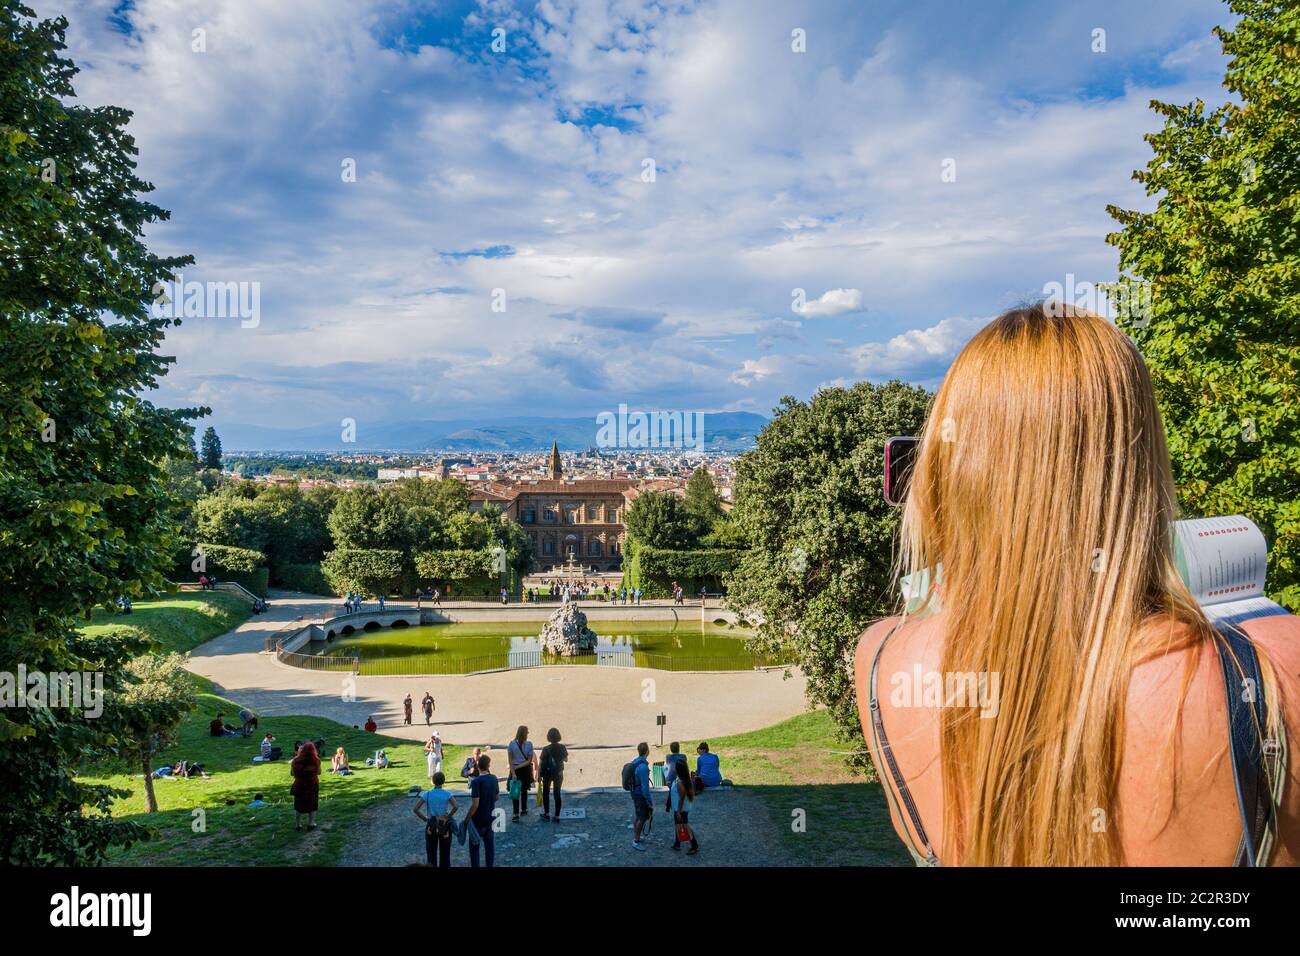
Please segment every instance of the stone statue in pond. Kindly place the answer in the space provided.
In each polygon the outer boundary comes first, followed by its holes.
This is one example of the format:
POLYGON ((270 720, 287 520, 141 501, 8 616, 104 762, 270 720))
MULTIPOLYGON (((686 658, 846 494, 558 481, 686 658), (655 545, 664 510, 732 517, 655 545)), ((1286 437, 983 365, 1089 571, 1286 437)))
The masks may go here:
POLYGON ((554 612, 550 619, 543 627, 540 634, 540 641, 543 652, 563 656, 587 655, 595 653, 597 644, 597 635, 588 627, 586 615, 574 603, 566 603, 554 612))

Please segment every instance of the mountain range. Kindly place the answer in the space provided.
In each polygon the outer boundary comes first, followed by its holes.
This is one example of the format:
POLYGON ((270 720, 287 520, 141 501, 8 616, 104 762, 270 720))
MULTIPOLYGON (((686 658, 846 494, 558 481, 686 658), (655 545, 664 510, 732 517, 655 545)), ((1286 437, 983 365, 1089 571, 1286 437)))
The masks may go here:
MULTIPOLYGON (((341 426, 325 425, 284 430, 252 424, 215 424, 226 453, 257 451, 413 451, 438 450, 523 452, 548 449, 554 440, 562 450, 582 450, 595 447, 598 428, 595 417, 555 418, 521 416, 481 420, 403 420, 372 424, 357 422, 354 442, 344 442, 341 426)), ((768 419, 751 412, 704 413, 705 448, 709 451, 742 451, 754 445, 755 438, 768 419)), ((199 432, 207 426, 200 421, 199 432)))

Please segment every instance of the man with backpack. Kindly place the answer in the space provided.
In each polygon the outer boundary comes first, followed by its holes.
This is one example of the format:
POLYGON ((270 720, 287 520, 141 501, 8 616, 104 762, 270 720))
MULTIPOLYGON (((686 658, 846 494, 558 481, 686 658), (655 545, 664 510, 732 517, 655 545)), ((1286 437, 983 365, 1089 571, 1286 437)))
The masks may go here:
POLYGON ((643 829, 648 829, 652 813, 648 763, 649 745, 645 741, 637 744, 637 756, 635 760, 625 765, 622 772, 622 787, 631 794, 634 808, 633 839, 632 846, 633 850, 645 852, 645 848, 641 841, 643 829))

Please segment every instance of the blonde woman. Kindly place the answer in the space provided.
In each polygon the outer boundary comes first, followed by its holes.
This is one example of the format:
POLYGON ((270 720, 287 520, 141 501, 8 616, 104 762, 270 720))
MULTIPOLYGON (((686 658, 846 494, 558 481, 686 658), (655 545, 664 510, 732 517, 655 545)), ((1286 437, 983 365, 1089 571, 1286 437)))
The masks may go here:
POLYGON ((1294 865, 1300 862, 1300 792, 1294 736, 1300 723, 1300 620, 1288 614, 1245 621, 1231 643, 1210 626, 1175 569, 1170 535, 1176 500, 1163 430, 1148 373, 1131 342, 1103 318, 1072 309, 1039 306, 1009 311, 980 331, 958 356, 939 390, 919 447, 903 516, 900 569, 915 586, 908 614, 874 624, 859 641, 855 677, 865 734, 889 800, 895 828, 919 863, 954 865, 1294 865), (1256 662, 1268 718, 1262 728, 1255 712, 1248 739, 1259 756, 1258 803, 1238 799, 1228 733, 1230 689, 1256 662), (918 672, 948 688, 973 675, 978 698, 910 699, 897 691, 918 672), (1267 820, 1272 807, 1272 827, 1257 827, 1251 809, 1267 820))

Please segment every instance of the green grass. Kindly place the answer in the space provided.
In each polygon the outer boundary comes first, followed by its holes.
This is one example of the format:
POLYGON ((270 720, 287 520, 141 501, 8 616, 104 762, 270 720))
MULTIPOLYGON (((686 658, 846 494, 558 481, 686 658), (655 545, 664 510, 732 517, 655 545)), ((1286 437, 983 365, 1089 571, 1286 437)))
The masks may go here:
POLYGON ((82 628, 83 632, 93 636, 101 636, 122 629, 133 630, 159 644, 163 650, 183 653, 242 624, 251 615, 251 608, 243 598, 224 592, 181 592, 161 600, 143 601, 134 605, 133 614, 125 615, 97 609, 92 613, 89 623, 82 628))
MULTIPOLYGON (((203 763, 211 777, 153 781, 160 811, 152 815, 144 811, 144 782, 138 770, 86 776, 131 792, 116 803, 114 814, 157 829, 154 839, 115 852, 110 859, 112 865, 294 866, 335 864, 364 811, 374 802, 400 796, 412 785, 428 785, 422 744, 368 733, 323 718, 301 717, 262 718, 260 732, 271 732, 289 756, 294 740, 324 737, 329 756, 342 744, 351 758, 353 774, 343 777, 322 773, 317 831, 295 832, 288 759, 261 765, 250 762, 260 738, 212 738, 207 724, 220 709, 231 723, 240 706, 212 693, 212 684, 195 676, 200 691, 198 709, 184 719, 176 745, 154 759, 156 768, 183 759, 203 763), (382 746, 393 764, 383 771, 365 768, 364 759, 382 746), (260 792, 269 806, 254 809, 247 805, 260 792)), ((444 747, 444 768, 459 769, 465 748, 444 747)))
MULTIPOLYGON (((781 829, 785 851, 797 865, 852 866, 910 865, 911 859, 892 827, 886 798, 874 774, 853 774, 842 751, 855 749, 835 735, 835 727, 827 711, 819 710, 799 715, 758 731, 709 739, 710 750, 719 755, 723 776, 761 798, 776 825, 781 829), (806 828, 800 833, 793 825, 799 810, 806 828)), ((682 741, 682 749, 693 764, 697 741, 682 741)))

